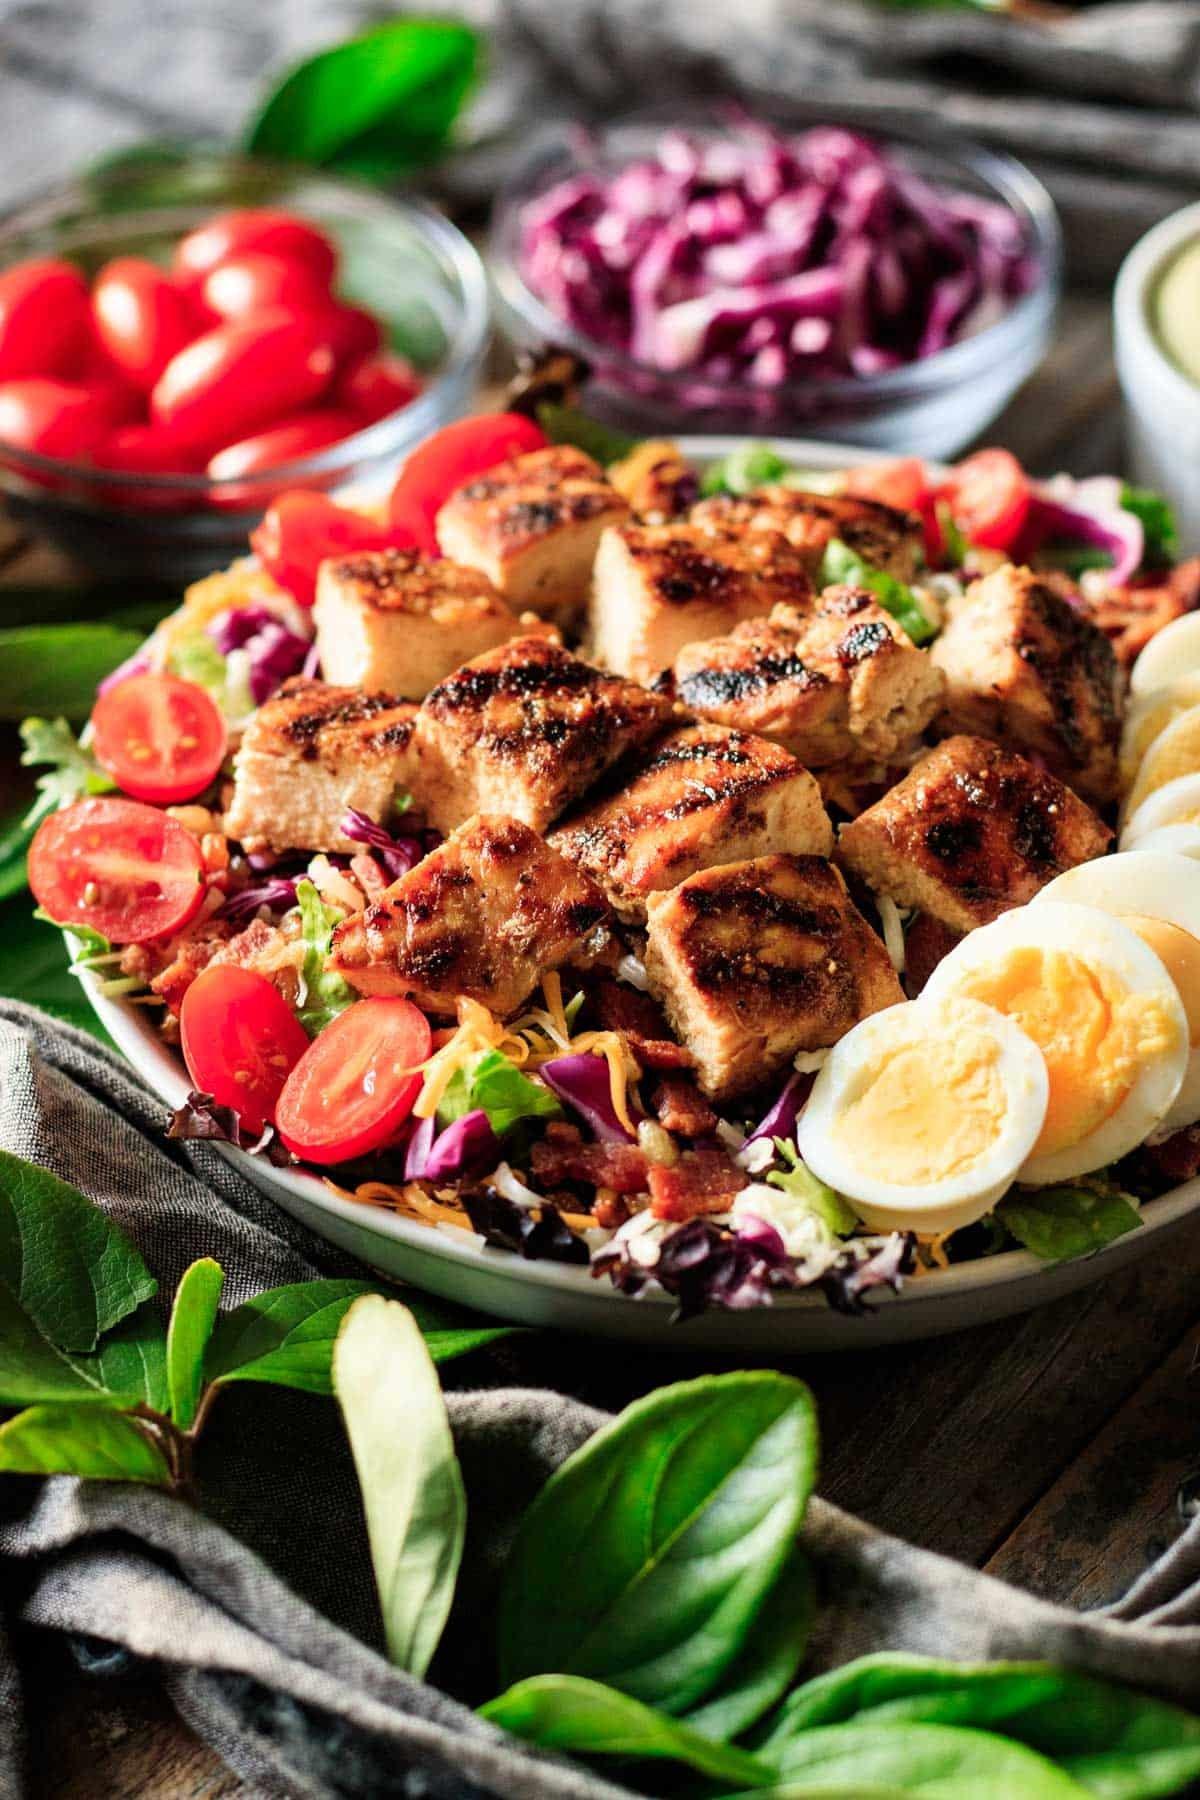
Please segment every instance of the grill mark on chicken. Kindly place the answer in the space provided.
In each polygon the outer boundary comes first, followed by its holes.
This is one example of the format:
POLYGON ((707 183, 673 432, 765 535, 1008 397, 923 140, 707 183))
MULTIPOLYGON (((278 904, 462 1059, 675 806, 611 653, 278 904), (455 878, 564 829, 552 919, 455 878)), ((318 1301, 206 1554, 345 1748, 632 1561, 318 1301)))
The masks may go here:
POLYGON ((677 682, 678 696, 685 705, 697 710, 735 703, 778 682, 791 681, 806 689, 828 685, 828 676, 804 663, 798 655, 766 653, 752 666, 722 668, 718 666, 703 668, 677 682))
POLYGON ((842 666, 853 667, 868 660, 893 641, 890 633, 881 622, 869 622, 853 627, 836 646, 835 653, 842 666))
MULTIPOLYGON (((298 710, 283 717, 281 708, 276 728, 282 738, 296 745, 306 760, 315 759, 319 755, 321 734, 328 729, 361 724, 396 708, 397 703, 393 696, 364 694, 330 703, 321 701, 319 684, 314 684, 313 702, 307 710, 298 710)), ((390 748, 403 748, 411 737, 412 721, 395 721, 373 737, 362 739, 362 750, 369 751, 373 745, 390 748)), ((303 691, 290 696, 299 702, 303 696, 303 691)))

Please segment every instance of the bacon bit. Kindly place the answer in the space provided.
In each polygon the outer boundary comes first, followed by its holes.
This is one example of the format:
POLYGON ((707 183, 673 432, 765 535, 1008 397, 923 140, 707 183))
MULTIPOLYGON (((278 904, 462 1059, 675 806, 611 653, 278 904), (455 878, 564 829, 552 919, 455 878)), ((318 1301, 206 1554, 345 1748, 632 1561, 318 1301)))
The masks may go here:
POLYGON ((657 1004, 649 995, 615 981, 603 980, 597 984, 594 993, 595 1004, 603 1029, 621 1033, 644 1068, 656 1071, 689 1068, 695 1064, 692 1055, 672 1039, 666 1020, 657 1004))
POLYGON ((656 1218, 673 1222, 681 1222, 702 1215, 728 1211, 734 1197, 749 1181, 747 1174, 736 1167, 723 1150, 706 1148, 686 1152, 673 1167, 653 1166, 649 1172, 651 1210, 656 1218))
POLYGON ((1122 666, 1128 669, 1147 642, 1173 619, 1200 606, 1200 558, 1192 558, 1163 575, 1144 576, 1127 586, 1106 588, 1094 598, 1084 595, 1081 602, 1084 610, 1109 638, 1122 666))
POLYGON ((533 1145, 531 1152, 531 1173, 541 1188, 552 1188, 571 1182, 612 1190, 614 1194, 644 1193, 647 1189, 649 1165, 642 1151, 634 1145, 585 1143, 576 1127, 555 1121, 548 1127, 544 1139, 533 1145))
POLYGON ((598 1193, 593 1209, 594 1223, 604 1229, 615 1230, 630 1217, 630 1209, 625 1199, 609 1190, 603 1190, 598 1193))
POLYGON ((962 935, 933 917, 922 912, 910 924, 905 937, 905 954, 906 968, 905 987, 911 999, 919 995, 936 967, 960 940, 962 935))
POLYGON ((390 884, 387 876, 373 855, 368 851, 361 851, 350 858, 350 871, 368 899, 372 900, 385 891, 390 884))
POLYGON ((1174 1185, 1193 1179, 1200 1173, 1200 1122, 1186 1127, 1155 1144, 1146 1145, 1142 1153, 1160 1175, 1174 1185))
POLYGON ((651 1099, 651 1108, 659 1122, 666 1130, 687 1138, 706 1137, 715 1131, 718 1121, 715 1111, 699 1093, 691 1077, 681 1074, 666 1074, 656 1084, 651 1099))

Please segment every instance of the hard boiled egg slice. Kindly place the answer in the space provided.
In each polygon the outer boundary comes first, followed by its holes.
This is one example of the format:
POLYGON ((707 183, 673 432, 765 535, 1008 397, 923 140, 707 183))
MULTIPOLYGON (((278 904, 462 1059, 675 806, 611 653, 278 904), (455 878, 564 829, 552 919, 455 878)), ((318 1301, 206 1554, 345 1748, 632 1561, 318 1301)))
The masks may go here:
POLYGON ((1171 681, 1167 686, 1129 697, 1120 747, 1120 773, 1122 790, 1128 790, 1135 781, 1141 761, 1153 743, 1174 720, 1187 710, 1200 705, 1200 671, 1171 681))
POLYGON ((1120 836, 1121 851, 1136 848, 1150 833, 1168 825, 1186 824, 1200 826, 1200 773, 1179 777, 1160 788, 1129 814, 1120 836))
POLYGON ((1135 660, 1130 675, 1130 692, 1139 695, 1167 684, 1181 677, 1200 671, 1200 613, 1189 612, 1173 620, 1152 637, 1135 660))
POLYGON ((1200 860, 1200 824, 1179 823, 1165 825, 1149 830, 1146 835, 1138 838, 1134 846, 1137 852, 1162 851, 1200 860))
POLYGON ((1181 999, 1188 1024, 1190 1058, 1180 1091, 1162 1122, 1164 1128, 1179 1128, 1200 1119, 1200 865, 1188 857, 1140 849, 1076 866, 1047 885, 1030 904, 1067 901, 1097 908, 1124 919, 1161 959, 1181 999))
POLYGON ((1043 1129, 1050 1086, 1041 1052, 1016 1024, 989 1006, 957 996, 898 1004, 865 1019, 838 1042, 818 1075, 799 1122, 798 1141, 802 1159, 815 1174, 847 1197, 864 1222, 875 1229, 944 1234, 980 1219, 1010 1186, 1043 1129))
POLYGON ((1175 718, 1152 743, 1141 760, 1135 777, 1123 805, 1123 816, 1128 818, 1154 793, 1176 779, 1200 773, 1200 705, 1188 709, 1175 718))
POLYGON ((1191 1052, 1183 1003, 1161 960, 1128 924, 1095 908, 1062 901, 1047 901, 1013 910, 965 937, 935 969, 923 994, 938 999, 957 994, 991 1004, 1018 1024, 1043 1052, 1049 1077, 1049 1100, 1043 1128, 1018 1178, 1037 1185, 1067 1180, 1108 1165, 1138 1145, 1164 1119, 1177 1098, 1191 1052))

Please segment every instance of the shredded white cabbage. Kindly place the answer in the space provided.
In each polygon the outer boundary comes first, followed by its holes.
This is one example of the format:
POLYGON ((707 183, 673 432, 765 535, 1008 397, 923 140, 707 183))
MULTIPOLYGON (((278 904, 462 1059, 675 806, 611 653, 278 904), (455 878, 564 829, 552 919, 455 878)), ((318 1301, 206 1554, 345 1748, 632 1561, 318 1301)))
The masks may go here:
POLYGON ((501 1162, 490 1178, 490 1184, 502 1197, 519 1206, 528 1208, 542 1205, 542 1197, 524 1183, 520 1179, 506 1162, 501 1162))
POLYGON ((902 919, 895 901, 888 895, 877 895, 876 901, 882 928, 885 946, 897 976, 904 976, 906 965, 906 948, 902 919))
POLYGON ((617 965, 617 978, 640 991, 647 991, 649 986, 645 966, 641 959, 631 954, 625 954, 617 965))
POLYGON ((814 1051, 797 1053, 794 1059, 793 1066, 798 1073, 818 1073, 830 1055, 828 1047, 814 1051))
POLYGON ((773 1139, 768 1137, 754 1138, 742 1146, 733 1159, 738 1167, 751 1174, 759 1174, 765 1172, 775 1160, 776 1153, 773 1139))

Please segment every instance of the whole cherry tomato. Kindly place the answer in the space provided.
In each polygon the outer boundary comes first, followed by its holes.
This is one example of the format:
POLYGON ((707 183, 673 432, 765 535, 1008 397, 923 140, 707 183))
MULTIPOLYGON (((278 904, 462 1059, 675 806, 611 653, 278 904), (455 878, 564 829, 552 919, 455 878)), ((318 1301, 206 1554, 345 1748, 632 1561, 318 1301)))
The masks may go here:
POLYGON ((202 320, 183 292, 155 264, 135 256, 111 260, 99 273, 93 285, 91 301, 97 337, 117 368, 133 383, 144 391, 152 388, 168 362, 201 332, 202 320))
POLYGON ((0 274, 0 381, 38 375, 58 375, 73 372, 88 336, 89 314, 87 288, 81 273, 68 263, 54 259, 36 259, 19 263, 0 274))
POLYGON ((320 318, 321 327, 333 350, 339 369, 365 356, 372 355, 380 349, 383 341, 383 332, 378 320, 364 308, 349 306, 336 306, 325 309, 320 318))
POLYGON ((307 1034, 277 988, 263 975, 238 966, 217 964, 204 969, 185 991, 180 1011, 181 1049, 195 1087, 236 1112, 245 1130, 256 1133, 273 1120, 284 1082, 310 1046, 307 1034))
POLYGON ((394 1143, 410 1114, 422 1084, 420 1065, 431 1055, 432 1037, 428 1022, 412 1002, 402 998, 377 996, 359 1000, 336 1017, 312 1042, 292 1070, 278 1098, 275 1117, 284 1146, 310 1161, 324 1165, 350 1160, 394 1143))
POLYGON ((49 457, 76 460, 86 459, 97 445, 110 434, 120 418, 114 416, 113 397, 108 391, 46 377, 32 377, 0 383, 0 443, 49 457))
POLYGON ((329 238, 309 222, 279 209, 255 208, 222 212, 185 236, 176 247, 173 268, 185 283, 198 282, 219 264, 249 252, 259 252, 304 264, 329 288, 337 267, 337 253, 329 238))
POLYGON ((292 311, 312 312, 329 309, 331 302, 327 283, 310 264, 258 251, 247 251, 217 264, 204 278, 201 290, 204 305, 212 315, 231 321, 276 307, 292 311))
POLYGON ((322 494, 303 490, 291 490, 278 496, 250 537, 251 545, 270 575, 302 604, 312 605, 320 562, 331 556, 386 549, 408 542, 395 529, 330 501, 322 494))
POLYGON ((141 943, 176 932, 196 913, 206 892, 200 843, 183 826, 156 807, 111 795, 83 799, 45 818, 35 834, 28 856, 29 884, 40 906, 61 926, 82 925, 120 943, 141 943))
POLYGON ((91 461, 100 468, 131 473, 174 474, 197 473, 203 466, 203 460, 192 446, 178 439, 168 429, 151 424, 134 423, 120 426, 103 439, 91 452, 91 461))
MULTIPOLYGON (((324 408, 298 414, 266 430, 217 451, 207 464, 207 474, 215 481, 233 481, 239 477, 281 469, 350 436, 363 427, 362 419, 349 411, 324 408)), ((281 484, 238 483, 235 487, 210 495, 212 505, 242 509, 266 506, 281 484)))
POLYGON ((362 421, 373 422, 411 403, 421 391, 422 384, 413 367, 402 357, 386 354, 365 356, 348 366, 337 378, 334 395, 337 402, 360 415, 362 421))
POLYGON ((438 510, 456 489, 505 460, 545 446, 548 441, 544 432, 533 422, 519 414, 503 413, 469 417, 447 426, 432 435, 410 454, 391 493, 389 508, 392 523, 429 555, 440 555, 435 526, 438 510))
POLYGON ((222 765, 227 743, 226 721, 208 692, 196 683, 168 674, 142 673, 127 676, 100 692, 91 715, 94 753, 100 766, 133 798, 164 806, 192 799, 208 788, 222 765))
POLYGON ((313 320, 276 311, 220 326, 195 339, 168 364, 151 394, 151 418, 172 429, 179 437, 213 448, 239 440, 308 405, 328 386, 334 367, 333 351, 313 320))

